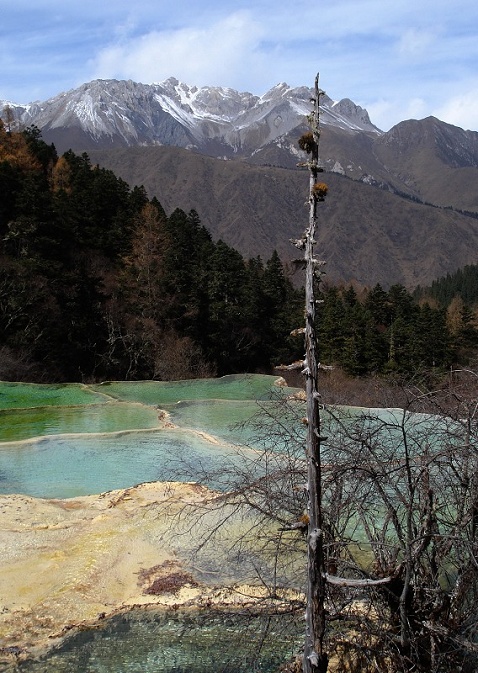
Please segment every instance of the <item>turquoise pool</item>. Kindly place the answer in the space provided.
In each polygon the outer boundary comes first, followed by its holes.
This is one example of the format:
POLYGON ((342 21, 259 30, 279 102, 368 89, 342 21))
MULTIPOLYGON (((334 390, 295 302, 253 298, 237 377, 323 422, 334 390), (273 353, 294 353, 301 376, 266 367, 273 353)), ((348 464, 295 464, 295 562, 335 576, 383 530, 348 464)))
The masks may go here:
MULTIPOLYGON (((168 480, 194 480, 194 467, 203 472, 220 474, 221 462, 234 459, 236 445, 253 445, 254 433, 247 423, 258 411, 258 400, 265 406, 272 397, 283 395, 284 389, 275 385, 276 377, 261 375, 237 375, 214 379, 173 382, 114 382, 93 386, 69 384, 61 386, 5 383, 0 383, 0 494, 21 493, 38 497, 61 498, 98 493, 147 481, 168 480)), ((221 487, 218 478, 209 485, 221 487)))

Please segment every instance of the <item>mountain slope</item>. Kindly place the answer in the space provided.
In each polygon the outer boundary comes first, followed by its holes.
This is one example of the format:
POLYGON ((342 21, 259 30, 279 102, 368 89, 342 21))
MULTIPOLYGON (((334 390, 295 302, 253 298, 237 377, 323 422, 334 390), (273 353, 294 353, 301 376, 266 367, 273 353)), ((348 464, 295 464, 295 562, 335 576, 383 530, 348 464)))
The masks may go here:
MULTIPOLYGON (((187 211, 194 208, 215 239, 221 238, 247 256, 261 255, 266 259, 275 248, 284 259, 291 260, 297 252, 288 239, 300 237, 307 220, 308 175, 302 171, 219 160, 177 148, 150 147, 90 152, 92 161, 112 170, 132 185, 144 185, 150 196, 156 196, 168 213, 177 206, 187 211)), ((452 211, 418 203, 331 172, 323 177, 329 185, 329 196, 319 209, 318 255, 327 261, 327 278, 332 281, 354 279, 366 285, 401 283, 411 288, 418 284, 428 284, 434 279, 467 264, 475 262, 478 245, 478 220, 452 211)))
POLYGON ((420 121, 411 120, 400 123, 374 142, 373 147, 374 155, 382 166, 387 166, 389 174, 400 184, 404 185, 423 200, 434 204, 478 212, 478 191, 476 187, 478 180, 478 133, 464 130, 440 121, 432 116, 420 121))
MULTIPOLYGON (((292 88, 282 82, 260 97, 228 88, 190 86, 171 77, 163 83, 147 85, 130 81, 96 80, 45 101, 23 106, 8 104, 18 124, 39 126, 46 142, 53 142, 61 153, 70 148, 76 151, 155 145, 187 148, 213 157, 245 160, 258 165, 272 165, 294 168, 301 158, 297 148, 297 139, 306 127, 306 116, 310 111, 312 90, 306 87, 292 88)), ((348 99, 335 102, 325 94, 321 98, 321 121, 323 128, 321 156, 326 169, 378 187, 437 205, 478 212, 478 195, 475 186, 478 179, 478 133, 463 130, 433 118, 403 121, 384 134, 372 124, 366 111, 348 99)))
MULTIPOLYGON (((247 255, 267 256, 276 247, 285 259, 294 255, 287 241, 303 226, 307 181, 296 165, 305 158, 296 145, 310 111, 312 90, 306 87, 292 88, 282 82, 261 96, 226 88, 190 86, 171 78, 159 84, 147 85, 130 81, 96 80, 44 102, 21 106, 9 105, 19 125, 38 125, 46 142, 54 142, 60 151, 72 148, 78 152, 86 151, 99 163, 111 168, 131 184, 145 184, 150 195, 157 195, 167 210, 197 208, 204 223, 216 237, 221 237, 247 255)), ((428 283, 438 276, 476 261, 476 219, 464 217, 449 209, 478 214, 478 133, 457 128, 434 118, 403 121, 384 134, 372 124, 366 111, 348 99, 336 102, 324 94, 321 98, 322 129, 320 154, 332 195, 322 207, 324 221, 321 237, 331 279, 355 279, 365 283, 428 283)))

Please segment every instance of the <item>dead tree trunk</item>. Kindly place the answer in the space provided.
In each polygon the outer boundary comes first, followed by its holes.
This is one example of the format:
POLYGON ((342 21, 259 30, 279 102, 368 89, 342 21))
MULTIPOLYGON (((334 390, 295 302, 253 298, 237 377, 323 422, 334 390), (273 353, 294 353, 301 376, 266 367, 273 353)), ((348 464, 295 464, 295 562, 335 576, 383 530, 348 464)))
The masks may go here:
POLYGON ((326 583, 325 568, 322 498, 321 437, 321 423, 319 406, 317 340, 315 328, 316 304, 314 281, 321 264, 314 256, 315 236, 317 221, 317 203, 324 200, 327 189, 325 184, 318 182, 317 178, 320 171, 318 152, 320 134, 319 117, 319 100, 321 93, 318 84, 319 79, 318 74, 315 81, 314 109, 309 119, 311 131, 302 136, 300 146, 311 156, 306 164, 309 170, 310 183, 309 196, 309 222, 303 238, 304 256, 306 270, 305 289, 305 344, 306 352, 303 372, 306 380, 307 418, 308 512, 309 519, 307 540, 308 548, 306 630, 303 664, 303 673, 326 673, 328 665, 328 656, 324 649, 324 641, 326 625, 325 606, 326 583))

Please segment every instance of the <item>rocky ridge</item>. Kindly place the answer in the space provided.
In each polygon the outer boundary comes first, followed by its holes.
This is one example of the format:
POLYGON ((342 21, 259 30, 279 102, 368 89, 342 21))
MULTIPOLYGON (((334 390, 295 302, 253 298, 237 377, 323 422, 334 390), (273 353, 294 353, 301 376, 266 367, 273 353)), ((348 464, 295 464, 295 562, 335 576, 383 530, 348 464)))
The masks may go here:
MULTIPOLYGON (((10 106, 18 123, 25 125, 33 124, 42 130, 44 138, 55 143, 59 149, 100 149, 141 145, 173 145, 224 158, 250 157, 260 148, 287 136, 292 130, 303 124, 310 109, 312 90, 306 87, 291 88, 285 83, 279 84, 261 96, 222 87, 202 87, 190 86, 172 77, 161 83, 148 85, 131 81, 95 80, 45 101, 21 105, 0 101, 0 107, 10 106)), ((379 135, 380 131, 371 123, 367 111, 347 99, 335 102, 325 95, 321 98, 323 123, 351 131, 361 131, 379 135)))

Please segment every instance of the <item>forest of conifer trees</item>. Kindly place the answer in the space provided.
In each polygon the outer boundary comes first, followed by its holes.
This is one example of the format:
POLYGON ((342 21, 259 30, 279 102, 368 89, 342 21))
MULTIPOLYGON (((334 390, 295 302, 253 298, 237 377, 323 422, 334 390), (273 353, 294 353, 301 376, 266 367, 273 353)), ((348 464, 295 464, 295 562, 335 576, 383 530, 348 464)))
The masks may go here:
MULTIPOLYGON (((15 134, 0 127, 0 306, 0 378, 4 380, 53 381, 76 381, 148 379, 168 380, 244 372, 271 372, 275 365, 302 357, 303 340, 289 334, 303 322, 303 294, 275 252, 265 261, 260 258, 246 259, 221 240, 214 242, 195 211, 166 214, 158 200, 149 198, 142 187, 131 188, 110 171, 92 165, 88 156, 68 152, 58 158, 55 148, 44 143, 36 127, 15 134)), ((459 279, 450 277, 446 290, 437 285, 414 296, 403 286, 364 288, 322 286, 322 303, 318 312, 321 360, 355 376, 378 374, 408 374, 426 370, 445 371, 451 364, 472 362, 478 347, 478 335, 473 311, 478 292, 460 295, 459 279)))

